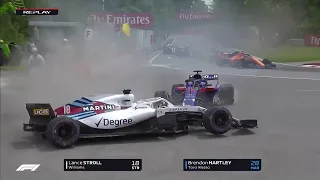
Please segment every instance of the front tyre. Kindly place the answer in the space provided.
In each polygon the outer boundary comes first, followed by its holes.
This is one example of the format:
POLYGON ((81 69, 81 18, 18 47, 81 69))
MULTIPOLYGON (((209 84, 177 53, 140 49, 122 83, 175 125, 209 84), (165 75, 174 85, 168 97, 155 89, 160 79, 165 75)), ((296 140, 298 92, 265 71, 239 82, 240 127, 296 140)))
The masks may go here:
POLYGON ((80 127, 78 123, 70 118, 66 117, 56 117, 48 123, 45 134, 46 134, 47 139, 55 146, 59 148, 68 148, 74 145, 79 138, 80 132, 80 127))
POLYGON ((227 132, 231 129, 232 123, 232 116, 229 110, 223 107, 215 107, 210 109, 209 109, 204 113, 203 124, 206 130, 211 133, 214 134, 219 135, 223 134, 227 132))

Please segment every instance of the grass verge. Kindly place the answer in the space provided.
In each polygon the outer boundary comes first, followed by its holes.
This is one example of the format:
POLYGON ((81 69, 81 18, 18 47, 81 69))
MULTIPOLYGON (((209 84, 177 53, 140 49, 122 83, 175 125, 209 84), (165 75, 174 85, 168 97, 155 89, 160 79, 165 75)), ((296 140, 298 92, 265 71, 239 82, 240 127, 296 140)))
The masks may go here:
POLYGON ((0 66, 0 71, 23 71, 27 69, 23 66, 0 66))
POLYGON ((269 59, 274 62, 284 62, 282 63, 291 62, 299 62, 316 61, 320 60, 320 47, 299 47, 281 46, 283 47, 273 48, 269 48, 252 51, 252 54, 262 58, 266 58, 269 59))

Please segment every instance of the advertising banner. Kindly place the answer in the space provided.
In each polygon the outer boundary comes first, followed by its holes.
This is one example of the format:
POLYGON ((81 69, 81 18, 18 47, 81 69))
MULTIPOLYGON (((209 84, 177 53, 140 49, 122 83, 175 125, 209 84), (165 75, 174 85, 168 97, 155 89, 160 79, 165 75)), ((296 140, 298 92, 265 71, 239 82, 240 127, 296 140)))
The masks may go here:
POLYGON ((214 13, 197 13, 187 12, 177 13, 177 18, 178 20, 191 21, 208 20, 212 20, 216 19, 216 14, 214 13))
POLYGON ((320 47, 320 34, 316 35, 309 35, 305 36, 304 41, 305 46, 320 47))
POLYGON ((152 14, 146 13, 97 13, 89 16, 89 20, 92 20, 98 22, 103 22, 109 24, 113 24, 117 26, 124 24, 129 24, 131 28, 142 29, 151 29, 152 27, 152 14))

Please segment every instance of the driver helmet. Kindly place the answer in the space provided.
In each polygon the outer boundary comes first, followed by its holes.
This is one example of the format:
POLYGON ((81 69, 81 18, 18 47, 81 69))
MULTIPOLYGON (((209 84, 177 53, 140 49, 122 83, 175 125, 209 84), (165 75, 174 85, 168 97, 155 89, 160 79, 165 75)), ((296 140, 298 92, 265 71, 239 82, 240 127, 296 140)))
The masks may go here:
POLYGON ((196 79, 202 79, 202 76, 199 74, 195 74, 194 77, 196 79))
POLYGON ((68 44, 68 39, 64 38, 66 39, 63 39, 63 43, 64 45, 68 44))
POLYGON ((37 49, 38 48, 34 47, 31 49, 31 53, 34 55, 37 55, 38 53, 37 49))
POLYGON ((162 101, 158 104, 158 108, 163 108, 168 106, 168 103, 164 101, 162 101))

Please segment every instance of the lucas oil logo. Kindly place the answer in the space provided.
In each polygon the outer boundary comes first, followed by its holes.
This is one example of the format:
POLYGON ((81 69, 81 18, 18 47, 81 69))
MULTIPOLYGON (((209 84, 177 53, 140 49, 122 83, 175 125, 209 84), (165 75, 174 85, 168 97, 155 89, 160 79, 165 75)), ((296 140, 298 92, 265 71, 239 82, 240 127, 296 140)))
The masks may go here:
POLYGON ((83 111, 103 111, 112 110, 116 109, 115 105, 111 104, 105 104, 101 105, 95 105, 87 106, 83 107, 83 111))
POLYGON ((34 115, 44 116, 49 115, 49 109, 34 109, 33 112, 34 115))

